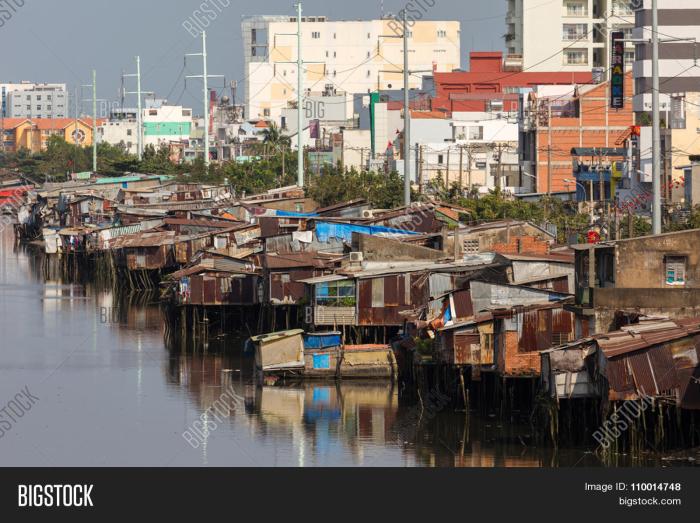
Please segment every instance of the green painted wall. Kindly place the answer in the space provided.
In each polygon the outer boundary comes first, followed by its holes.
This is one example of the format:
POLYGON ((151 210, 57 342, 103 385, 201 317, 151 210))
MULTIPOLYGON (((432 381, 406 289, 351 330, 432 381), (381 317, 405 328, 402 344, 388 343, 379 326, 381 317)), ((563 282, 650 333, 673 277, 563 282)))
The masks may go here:
POLYGON ((162 123, 152 122, 144 122, 144 132, 145 136, 172 136, 189 135, 191 128, 191 122, 166 122, 162 123))

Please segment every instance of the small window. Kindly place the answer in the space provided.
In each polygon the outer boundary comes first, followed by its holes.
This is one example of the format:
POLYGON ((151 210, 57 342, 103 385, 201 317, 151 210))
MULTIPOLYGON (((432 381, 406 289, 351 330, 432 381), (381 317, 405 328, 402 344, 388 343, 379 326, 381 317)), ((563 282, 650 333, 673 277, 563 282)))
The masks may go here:
POLYGON ((438 164, 442 165, 444 162, 444 158, 442 154, 439 154, 438 157, 438 164))
POLYGON ((665 281, 667 285, 680 286, 684 286, 686 282, 686 276, 687 256, 667 256, 665 259, 666 275, 666 279, 665 281))
POLYGON ((312 34, 312 39, 320 39, 320 32, 316 31, 313 31, 312 34))
POLYGON ((447 32, 444 30, 438 30, 437 33, 437 37, 440 38, 444 38, 447 36, 447 32))

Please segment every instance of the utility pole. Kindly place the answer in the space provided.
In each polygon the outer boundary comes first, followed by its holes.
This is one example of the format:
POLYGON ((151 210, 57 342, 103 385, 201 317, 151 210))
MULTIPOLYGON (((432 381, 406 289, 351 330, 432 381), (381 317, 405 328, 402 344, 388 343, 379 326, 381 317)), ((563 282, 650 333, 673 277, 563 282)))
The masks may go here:
POLYGON ((97 97, 96 70, 92 69, 92 83, 87 85, 83 85, 80 87, 91 88, 92 92, 92 97, 88 100, 83 99, 82 101, 92 101, 92 172, 97 173, 97 101, 107 101, 102 99, 98 100, 97 97))
POLYGON ((464 145, 460 143, 459 148, 459 185, 460 195, 464 194, 463 193, 463 159, 464 145))
POLYGON ((552 113, 551 100, 547 100, 548 106, 548 145, 547 150, 548 158, 547 160, 548 164, 548 168, 547 195, 550 196, 551 194, 552 178, 553 178, 552 173, 552 113))
POLYGON ((297 60, 292 62, 282 61, 276 61, 275 64, 279 63, 296 64, 297 68, 297 134, 298 148, 297 155, 298 167, 297 184, 300 188, 304 186, 304 162, 303 107, 304 96, 303 91, 303 76, 305 63, 319 63, 324 64, 324 62, 306 62, 303 60, 302 47, 302 27, 301 23, 302 17, 302 2, 296 3, 297 13, 297 33, 279 33, 275 34, 275 40, 278 35, 287 36, 296 36, 297 40, 297 60))
POLYGON ((142 96, 145 94, 155 94, 152 92, 145 92, 142 90, 141 79, 141 69, 140 56, 136 56, 136 74, 124 74, 123 77, 136 77, 137 89, 136 91, 125 92, 122 94, 135 94, 137 97, 137 149, 138 157, 140 161, 143 159, 144 146, 143 141, 143 123, 142 96))
POLYGON ((446 165, 445 185, 447 190, 449 190, 449 183, 450 163, 450 147, 448 144, 446 159, 447 160, 446 165))
POLYGON ((652 187, 653 191, 652 208, 652 233, 656 235, 662 233, 661 207, 660 162, 661 151, 660 142, 659 85, 659 48, 658 25, 658 0, 652 0, 652 162, 652 187))
POLYGON ((208 75, 208 66, 206 40, 206 31, 202 31, 202 53, 193 53, 185 55, 185 61, 188 56, 202 56, 203 70, 203 75, 189 75, 185 78, 201 78, 203 81, 203 98, 204 120, 204 162, 207 169, 210 167, 210 136, 209 132, 210 120, 210 95, 208 85, 208 78, 224 78, 224 75, 208 75))
POLYGON ((92 100, 93 102, 93 134, 92 138, 93 154, 93 173, 97 173, 97 96, 96 75, 96 71, 94 68, 92 72, 92 76, 93 84, 92 82, 93 94, 92 100))
POLYGON ((141 71, 140 62, 140 56, 136 56, 136 60, 137 74, 136 72, 137 84, 137 112, 138 110, 137 119, 137 141, 138 157, 140 161, 143 159, 143 152, 144 148, 143 139, 143 124, 142 101, 141 71))
POLYGON ((419 191, 422 195, 424 182, 423 177, 423 145, 418 145, 418 154, 419 162, 418 167, 419 167, 417 175, 418 175, 419 191))
POLYGON ((407 10, 404 9, 403 18, 403 67, 404 111, 404 205, 408 206, 411 202, 410 160, 410 121, 409 84, 408 38, 407 10))
POLYGON ((302 90, 303 88, 303 68, 301 19, 302 13, 302 3, 298 1, 297 6, 297 90, 297 129, 298 151, 297 185, 301 188, 304 186, 304 150, 303 127, 303 116, 302 112, 303 96, 302 90))

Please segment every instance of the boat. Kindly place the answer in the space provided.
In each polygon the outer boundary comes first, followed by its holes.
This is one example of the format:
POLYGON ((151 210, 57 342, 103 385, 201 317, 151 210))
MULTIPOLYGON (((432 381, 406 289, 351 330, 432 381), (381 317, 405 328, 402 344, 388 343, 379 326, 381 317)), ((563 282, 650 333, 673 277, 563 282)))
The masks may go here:
POLYGON ((397 365, 393 350, 389 345, 344 345, 341 332, 305 333, 301 328, 251 337, 249 342, 254 346, 256 367, 266 377, 309 379, 339 379, 394 378, 397 373, 397 365))

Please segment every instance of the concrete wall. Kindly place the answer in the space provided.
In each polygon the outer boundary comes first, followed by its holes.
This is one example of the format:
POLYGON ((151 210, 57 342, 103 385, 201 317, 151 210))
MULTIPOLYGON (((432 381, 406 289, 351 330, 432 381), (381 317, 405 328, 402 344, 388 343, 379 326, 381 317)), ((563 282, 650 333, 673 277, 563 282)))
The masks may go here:
POLYGON ((353 249, 364 253, 364 259, 367 261, 400 261, 437 260, 445 257, 443 251, 436 250, 421 246, 381 237, 376 237, 358 234, 353 234, 353 249))
POLYGON ((665 282, 665 270, 664 255, 671 255, 687 256, 686 277, 686 285, 682 288, 687 289, 700 288, 700 230, 692 230, 652 237, 645 237, 619 242, 617 246, 615 278, 617 289, 663 289, 680 290, 669 286, 665 282))

